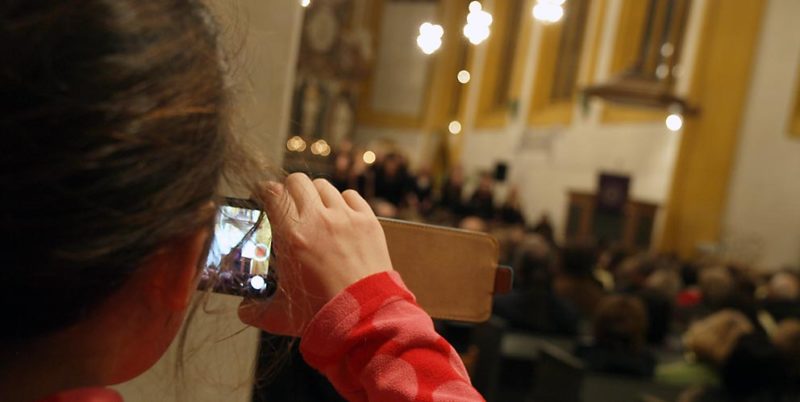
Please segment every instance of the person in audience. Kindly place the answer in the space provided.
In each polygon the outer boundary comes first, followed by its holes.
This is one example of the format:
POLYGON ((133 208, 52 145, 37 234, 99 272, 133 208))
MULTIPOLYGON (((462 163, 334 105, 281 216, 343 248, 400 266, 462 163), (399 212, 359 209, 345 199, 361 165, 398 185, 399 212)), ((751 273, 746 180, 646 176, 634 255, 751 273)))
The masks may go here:
POLYGON ((722 310, 692 324, 683 337, 683 342, 687 357, 686 361, 659 365, 656 371, 656 381, 678 385, 691 386, 719 385, 721 381, 718 371, 727 359, 740 337, 755 331, 755 328, 746 316, 736 310, 722 310))
POLYGON ((606 247, 602 247, 598 257, 598 261, 594 273, 595 277, 600 281, 606 291, 610 292, 616 289, 615 275, 619 267, 631 254, 624 248, 620 246, 611 245, 606 247))
POLYGON ((433 190, 434 186, 433 179, 429 167, 423 167, 418 170, 416 177, 413 180, 414 186, 413 191, 414 195, 413 200, 416 209, 419 214, 424 217, 431 214, 435 205, 433 190))
MULTIPOLYGON (((518 226, 502 226, 494 229, 489 233, 498 240, 499 250, 499 264, 515 267, 515 260, 517 256, 521 251, 521 246, 523 242, 528 236, 525 231, 524 227, 518 226)), ((518 285, 519 281, 515 278, 513 282, 514 286, 518 285)))
POLYGON ((674 310, 674 301, 682 286, 681 279, 676 267, 672 266, 666 261, 662 261, 659 265, 646 279, 643 288, 633 294, 640 298, 646 307, 648 317, 647 342, 652 345, 659 345, 663 344, 671 328, 674 310))
MULTIPOLYGON (((370 165, 365 162, 362 157, 353 157, 350 170, 350 177, 349 182, 353 185, 353 189, 370 202, 374 197, 374 172, 370 165)), ((361 148, 351 154, 356 155, 361 155, 363 151, 361 148)))
POLYGON ((729 306, 735 294, 735 285, 734 280, 729 270, 723 266, 713 266, 700 269, 698 276, 698 283, 701 299, 697 312, 701 317, 715 312, 729 306))
POLYGON ((695 307, 701 303, 702 295, 698 285, 698 274, 699 269, 697 265, 691 262, 686 262, 681 264, 680 273, 682 281, 684 285, 683 289, 681 289, 676 297, 676 306, 683 309, 687 309, 695 307))
POLYGON ((771 401, 798 400, 797 385, 787 369, 786 362, 777 348, 762 331, 754 331, 740 337, 735 344, 730 354, 720 367, 721 385, 720 389, 708 389, 707 394, 713 397, 700 400, 718 399, 717 395, 722 395, 722 399, 730 401, 771 401))
POLYGON ((779 352, 785 364, 788 377, 788 383, 795 386, 792 392, 797 393, 800 382, 800 319, 793 318, 791 319, 786 319, 780 322, 771 337, 772 342, 779 352))
POLYGON ((458 217, 465 215, 465 207, 463 200, 463 191, 465 183, 463 168, 459 165, 455 165, 450 170, 446 179, 443 184, 441 193, 440 206, 450 213, 458 217))
POLYGON ((653 354, 647 349, 645 340, 647 321, 646 311, 641 301, 634 297, 622 295, 612 295, 604 298, 597 309, 593 324, 593 339, 590 343, 579 345, 575 351, 575 355, 583 360, 590 370, 642 378, 649 378, 653 376, 656 360, 653 354))
POLYGON ((494 203, 494 181, 492 175, 488 172, 484 172, 480 174, 478 185, 468 202, 467 208, 470 214, 477 216, 485 220, 489 221, 494 219, 496 213, 494 203))
POLYGON ((761 308, 767 312, 776 323, 786 319, 795 318, 800 318, 800 279, 797 274, 787 271, 782 271, 774 274, 770 279, 766 287, 766 296, 761 303, 761 308))
POLYGON ((476 216, 467 216, 459 221, 458 228, 471 231, 480 232, 488 232, 489 227, 487 222, 481 218, 476 216))
POLYGON ((337 153, 334 159, 334 167, 329 180, 338 191, 342 192, 355 187, 355 183, 353 183, 352 170, 353 161, 351 155, 345 152, 337 153))
POLYGON ((390 203, 396 207, 403 207, 407 205, 407 199, 412 192, 412 182, 408 172, 407 166, 402 156, 396 153, 390 153, 386 155, 381 164, 376 167, 374 175, 374 197, 390 203))
POLYGON ((508 321, 510 327, 522 330, 553 335, 577 335, 579 316, 578 312, 562 300, 555 296, 552 289, 552 268, 554 261, 553 252, 546 240, 537 235, 528 235, 520 245, 511 265, 515 270, 515 288, 511 294, 496 296, 494 301, 493 310, 494 314, 508 321))
POLYGON ((554 229, 549 215, 546 211, 540 215, 539 219, 532 229, 532 232, 538 234, 548 241, 548 243, 554 246, 556 245, 554 229))
POLYGON ((604 294, 602 286, 594 277, 592 273, 596 262, 596 251, 593 246, 582 244, 570 244, 561 251, 559 267, 553 285, 555 294, 578 310, 585 318, 591 318, 604 294))
POLYGON ((518 225, 525 226, 525 220, 519 198, 519 191, 516 186, 512 186, 509 190, 505 200, 499 211, 499 218, 502 223, 508 225, 518 225))
POLYGON ((327 377, 346 399, 380 401, 454 400, 481 401, 454 349, 434 331, 433 324, 392 267, 383 231, 366 201, 354 191, 339 192, 329 182, 294 173, 281 182, 239 144, 230 129, 227 83, 213 15, 198 1, 156 0, 86 0, 79 2, 0 1, 0 48, 5 56, 1 63, 0 131, 9 150, 0 156, 3 267, 0 271, 0 302, 6 324, 0 334, 0 399, 4 402, 121 402, 123 397, 106 386, 133 379, 158 361, 178 333, 191 306, 207 254, 224 183, 249 191, 270 216, 281 287, 269 302, 245 299, 238 310, 241 321, 273 333, 302 337, 299 346, 304 359, 327 377), (31 269, 31 256, 36 256, 36 269, 31 269))

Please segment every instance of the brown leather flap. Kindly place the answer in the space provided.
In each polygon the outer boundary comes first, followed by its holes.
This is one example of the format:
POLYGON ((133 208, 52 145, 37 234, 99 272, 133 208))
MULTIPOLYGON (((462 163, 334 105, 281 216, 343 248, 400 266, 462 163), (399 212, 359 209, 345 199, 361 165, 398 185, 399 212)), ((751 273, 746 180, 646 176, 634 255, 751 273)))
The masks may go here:
POLYGON ((394 268, 399 272, 407 285, 416 296, 419 304, 434 318, 473 322, 483 322, 490 318, 493 292, 510 288, 510 270, 498 269, 499 250, 497 241, 487 234, 381 218, 394 268))

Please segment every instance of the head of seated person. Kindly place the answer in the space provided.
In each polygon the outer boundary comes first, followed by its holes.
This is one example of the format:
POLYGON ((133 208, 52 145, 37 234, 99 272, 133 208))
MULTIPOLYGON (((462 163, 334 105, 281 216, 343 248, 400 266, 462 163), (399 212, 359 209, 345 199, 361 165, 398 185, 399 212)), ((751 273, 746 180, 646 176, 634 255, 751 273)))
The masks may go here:
POLYGON ((512 263, 519 286, 526 289, 548 289, 551 287, 553 263, 553 255, 551 247, 544 238, 536 234, 531 234, 524 237, 517 249, 512 263))
POLYGON ((483 219, 477 216, 467 216, 459 221, 458 226, 461 229, 478 232, 487 232, 489 228, 487 222, 483 219))
POLYGON ((800 301, 800 279, 796 273, 786 271, 782 271, 772 275, 767 285, 766 294, 767 299, 773 301, 783 301, 796 302, 800 301))
POLYGON ((735 284, 733 276, 727 268, 723 266, 712 266, 701 269, 698 278, 698 283, 702 297, 702 303, 713 310, 721 308, 731 300, 735 294, 735 284))
POLYGON ((643 303, 635 297, 624 295, 612 295, 604 298, 596 310, 593 325, 593 339, 592 343, 579 346, 575 353, 582 358, 591 370, 641 377, 649 377, 653 375, 656 361, 652 354, 646 349, 647 314, 643 303))
POLYGON ((592 277, 592 273, 598 261, 598 253, 597 249, 593 243, 587 241, 585 242, 573 242, 565 246, 561 252, 560 257, 560 273, 567 276, 581 278, 585 278, 592 277))
POLYGON ((709 364, 715 367, 721 367, 730 354, 736 343, 741 336, 752 333, 755 329, 753 325, 745 315, 738 311, 727 309, 713 314, 692 324, 683 337, 684 347, 692 359, 709 364))

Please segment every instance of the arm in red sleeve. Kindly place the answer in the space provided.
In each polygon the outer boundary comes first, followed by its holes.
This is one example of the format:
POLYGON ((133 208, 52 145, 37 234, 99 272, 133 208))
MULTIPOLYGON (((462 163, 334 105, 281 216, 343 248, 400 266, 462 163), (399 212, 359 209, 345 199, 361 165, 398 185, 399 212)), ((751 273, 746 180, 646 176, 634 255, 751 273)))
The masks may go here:
POLYGON ((384 402, 407 401, 433 402, 484 401, 471 385, 466 371, 457 353, 434 329, 430 317, 421 309, 396 272, 387 272, 370 276, 352 285, 322 308, 307 328, 301 343, 301 351, 306 361, 329 379, 341 395, 351 401, 377 401, 384 402))

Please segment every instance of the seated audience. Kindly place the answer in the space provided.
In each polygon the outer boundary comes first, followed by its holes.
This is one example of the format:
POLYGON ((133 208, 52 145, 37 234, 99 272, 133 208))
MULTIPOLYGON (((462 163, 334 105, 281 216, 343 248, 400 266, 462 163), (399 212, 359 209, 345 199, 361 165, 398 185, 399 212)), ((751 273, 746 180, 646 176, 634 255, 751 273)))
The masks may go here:
POLYGON ((335 156, 333 170, 330 176, 329 181, 336 187, 338 191, 342 192, 348 189, 354 188, 355 184, 351 175, 353 162, 349 153, 340 153, 335 156))
POLYGON ((470 198, 467 207, 470 214, 474 215, 486 220, 490 220, 494 219, 496 211, 494 205, 494 181, 490 173, 485 172, 480 175, 478 186, 470 198))
POLYGON ((592 317, 604 293, 602 286, 592 275, 593 270, 596 263, 596 253, 593 247, 579 244, 566 246, 561 253, 559 269, 554 281, 554 290, 556 295, 578 309, 584 317, 592 317))
POLYGON ((531 230, 535 233, 538 234, 548 241, 552 245, 556 245, 554 230, 548 214, 544 212, 540 217, 538 221, 531 230))
POLYGON ((432 212, 435 205, 433 190, 433 178, 430 171, 427 167, 421 167, 413 181, 413 192, 414 194, 413 201, 418 212, 423 216, 427 216, 432 212))
POLYGON ((773 343, 780 353, 786 366, 788 376, 791 383, 800 386, 800 320, 796 319, 787 319, 780 322, 771 337, 773 343))
POLYGON ((450 213, 456 216, 461 216, 465 214, 465 206, 462 198, 465 181, 463 169, 460 165, 455 165, 450 171, 443 184, 439 203, 441 207, 450 213))
POLYGON ((552 251, 546 241, 537 235, 528 235, 523 241, 513 259, 512 265, 515 269, 515 288, 511 294, 496 296, 494 302, 494 314, 508 321, 510 327, 528 331, 558 335, 576 335, 578 329, 579 315, 572 307, 554 295, 552 288, 552 272, 553 258, 552 251))
POLYGON ((488 232, 488 225, 486 221, 479 217, 475 216, 468 216, 459 221, 458 227, 461 229, 478 232, 488 232))
POLYGON ((720 381, 718 371, 730 354, 739 338, 754 331, 754 327, 743 313, 732 310, 724 310, 707 317, 692 324, 684 336, 683 342, 686 354, 686 360, 681 362, 659 365, 656 371, 656 379, 661 382, 679 385, 718 385, 720 381))
POLYGON ((383 163, 375 168, 374 177, 374 197, 388 202, 397 207, 405 206, 407 202, 407 198, 412 191, 411 184, 411 180, 405 163, 402 157, 395 153, 389 153, 383 161, 383 163))
POLYGON ((645 340, 647 319, 645 308, 641 301, 631 296, 615 295, 604 298, 596 312, 593 325, 593 338, 590 343, 579 345, 575 351, 575 355, 584 361, 589 370, 645 378, 652 377, 656 363, 654 355, 647 349, 645 340))
POLYGON ((775 322, 790 318, 800 318, 800 279, 796 274, 789 272, 783 271, 772 275, 766 287, 766 294, 764 299, 761 303, 761 308, 767 312, 775 322))
POLYGON ((525 220, 520 203, 518 191, 518 187, 514 186, 508 191, 505 201, 501 207, 499 213, 500 220, 503 224, 512 225, 525 225, 525 220))

